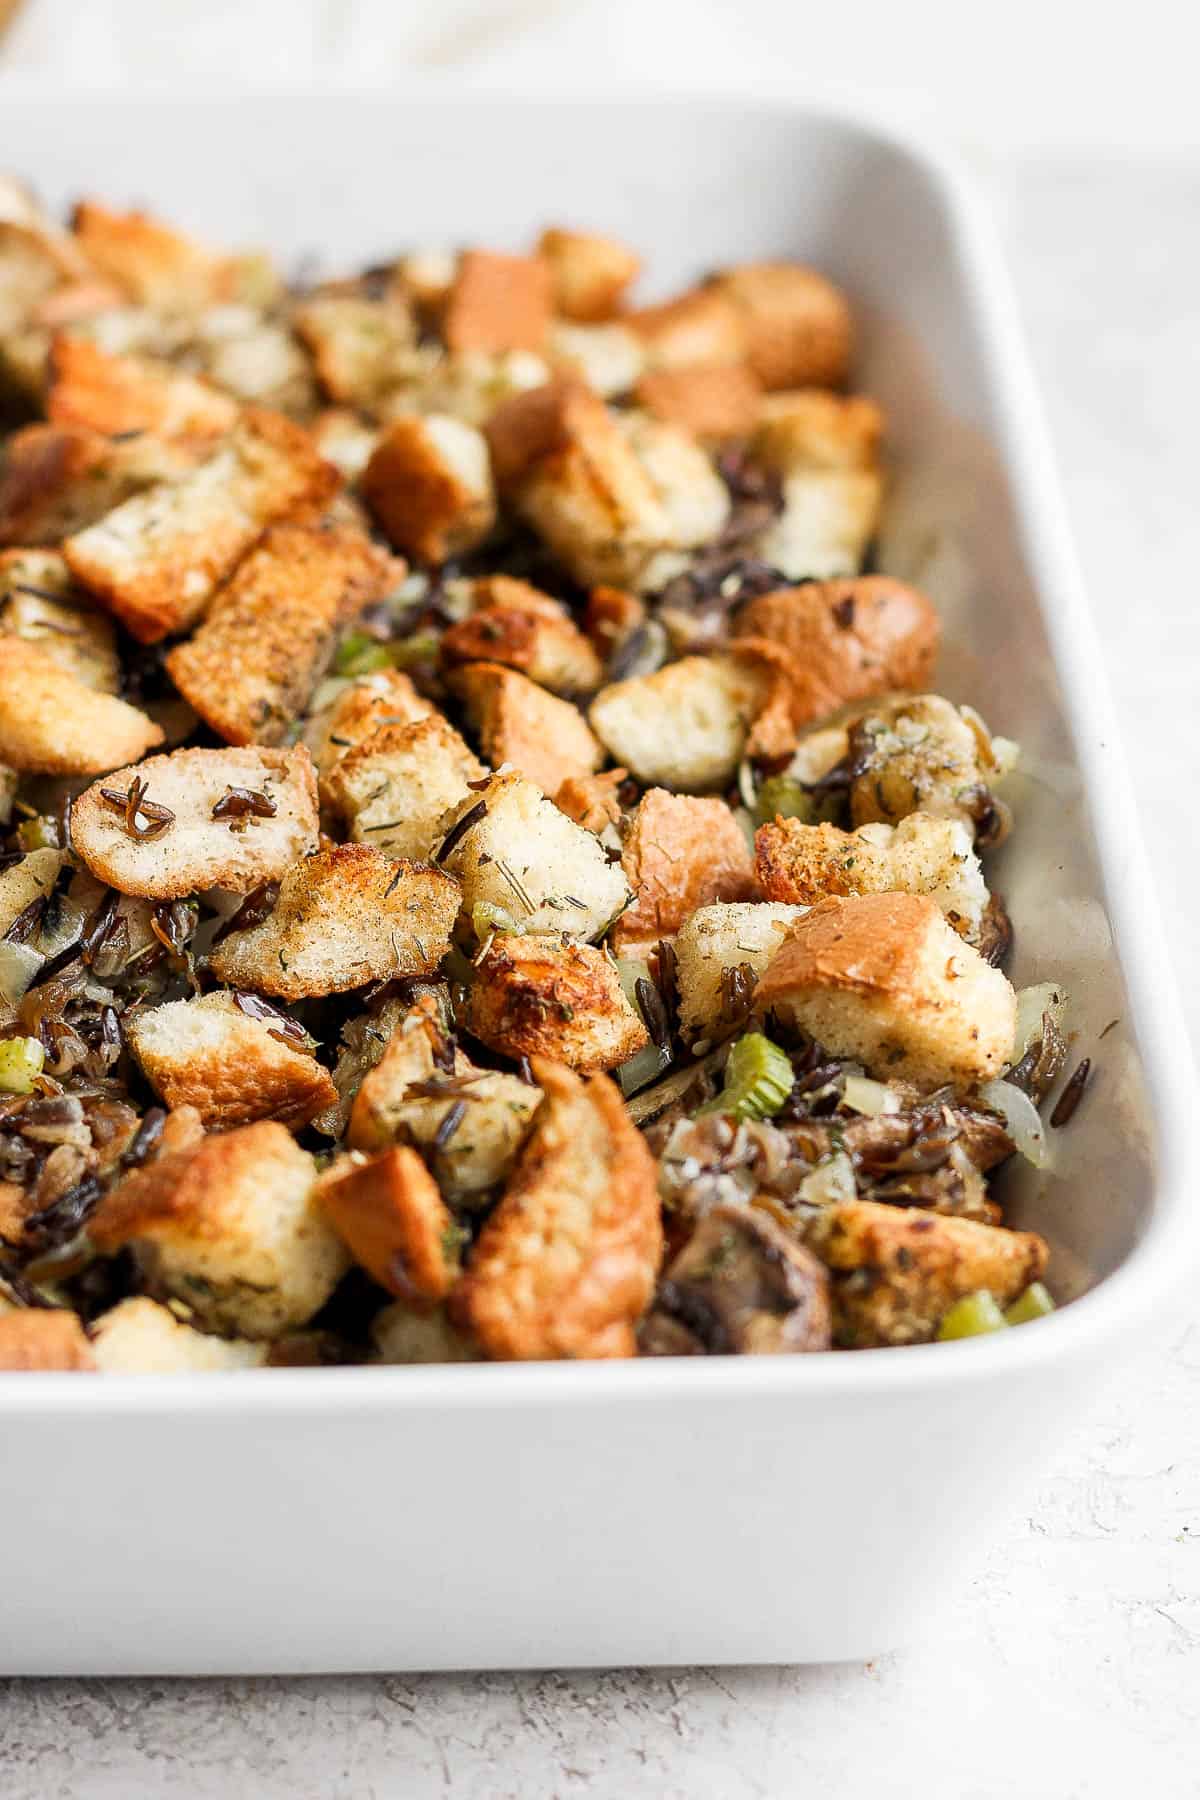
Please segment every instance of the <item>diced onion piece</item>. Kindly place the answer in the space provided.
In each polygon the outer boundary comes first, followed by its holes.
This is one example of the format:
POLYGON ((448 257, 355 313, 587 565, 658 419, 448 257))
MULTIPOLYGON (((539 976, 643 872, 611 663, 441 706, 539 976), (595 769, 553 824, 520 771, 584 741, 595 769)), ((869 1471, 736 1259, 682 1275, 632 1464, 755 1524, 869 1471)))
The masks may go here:
POLYGON ((993 1080, 981 1085, 978 1090, 979 1098, 990 1108, 1003 1117, 1006 1130, 1016 1149, 1037 1169, 1046 1169, 1050 1164, 1050 1155, 1041 1118, 1029 1096, 1011 1083, 1001 1080, 993 1080))
POLYGON ((797 1192, 796 1198, 805 1204, 826 1206, 854 1200, 856 1196, 856 1185, 853 1166, 845 1152, 839 1151, 823 1159, 811 1173, 805 1177, 797 1192))
POLYGON ((27 944, 0 941, 0 998, 10 1006, 15 1006, 27 991, 34 976, 44 961, 43 955, 27 944))
POLYGON ((1020 989, 1017 994, 1016 1024, 1012 1062, 1019 1062, 1034 1041, 1040 1038, 1043 1015, 1048 1012, 1060 1029, 1067 1002, 1067 994, 1060 983, 1043 982, 1020 989))
POLYGON ((842 1094, 842 1102, 852 1110, 866 1116, 898 1113, 900 1109, 900 1096, 888 1085, 864 1076, 850 1074, 845 1077, 842 1094))
POLYGON ((498 932, 507 934, 520 933, 520 926, 511 913, 501 906, 488 901, 477 901, 471 908, 472 926, 478 941, 482 943, 491 935, 498 932))
POLYGON ((614 1071, 623 1095, 627 1097, 646 1087, 658 1077, 671 1062, 670 1048, 650 1043, 614 1071))
POLYGON ((1029 1285, 1005 1311, 1004 1318, 1011 1327, 1046 1316, 1055 1310, 1055 1302, 1042 1282, 1035 1281, 1029 1285))
POLYGON ((0 1091, 17 1094, 27 1094, 33 1091, 35 1080, 44 1067, 45 1055, 41 1042, 36 1038, 20 1036, 0 1040, 0 1091))
POLYGON ((938 1341, 949 1341, 988 1333, 1006 1328, 1007 1321, 993 1295, 988 1290, 979 1290, 958 1300, 942 1318, 937 1333, 938 1341))

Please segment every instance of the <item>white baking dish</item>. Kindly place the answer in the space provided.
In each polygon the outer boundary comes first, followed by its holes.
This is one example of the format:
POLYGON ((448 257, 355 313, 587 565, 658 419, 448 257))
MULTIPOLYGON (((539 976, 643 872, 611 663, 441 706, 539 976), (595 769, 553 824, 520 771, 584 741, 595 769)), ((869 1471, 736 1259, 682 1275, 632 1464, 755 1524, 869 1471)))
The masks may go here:
POLYGON ((153 206, 213 237, 363 261, 409 242, 525 243, 538 223, 559 219, 612 228, 646 249, 659 286, 720 262, 776 253, 813 259, 850 287, 864 324, 861 382, 887 404, 899 470, 882 562, 927 584, 950 621, 942 684, 1026 747, 1016 833, 998 868, 1017 926, 1016 980, 1062 977, 1074 997, 1071 1021, 1098 1072, 1050 1176, 1013 1176, 1016 1216, 1048 1233, 1060 1294, 1084 1296, 1036 1327, 956 1345, 823 1356, 595 1365, 267 1372, 230 1377, 0 1377, 0 1670, 7 1673, 280 1671, 833 1659, 865 1656, 908 1637, 971 1547, 1195 1271, 1198 1239, 1183 1173, 1192 1076, 1112 722, 1003 272, 977 212, 956 178, 921 151, 858 122, 792 107, 646 99, 595 102, 336 96, 242 100, 58 99, 10 92, 0 101, 5 157, 59 201, 80 190, 153 206))

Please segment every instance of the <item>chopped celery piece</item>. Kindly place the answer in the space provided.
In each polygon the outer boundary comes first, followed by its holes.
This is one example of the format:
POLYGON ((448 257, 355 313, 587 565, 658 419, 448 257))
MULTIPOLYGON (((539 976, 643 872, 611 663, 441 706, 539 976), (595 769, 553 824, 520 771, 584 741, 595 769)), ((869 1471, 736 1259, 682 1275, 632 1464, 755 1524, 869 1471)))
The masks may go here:
POLYGON ((1055 1302, 1044 1285, 1035 1281, 1029 1285, 1017 1299, 1005 1310, 1004 1317, 1008 1325, 1015 1326, 1046 1316, 1055 1310, 1055 1302))
POLYGON ((33 1091, 35 1079, 42 1072, 45 1058, 43 1046, 38 1039, 27 1037, 14 1037, 0 1040, 0 1090, 10 1093, 27 1094, 33 1091))
POLYGON ((984 1334, 1007 1327, 1007 1319, 992 1294, 986 1290, 980 1290, 963 1297, 952 1306, 942 1319, 936 1335, 940 1342, 984 1334))
POLYGON ((393 666, 404 669, 423 661, 428 661, 436 658, 439 650, 440 640, 437 634, 432 632, 413 633, 407 638, 395 641, 388 647, 389 659, 393 666))
POLYGON ((738 1119, 764 1119, 777 1113, 789 1096, 794 1080, 791 1062, 786 1053, 761 1033, 751 1032, 739 1039, 731 1049, 724 1073, 724 1088, 720 1094, 700 1108, 698 1114, 723 1113, 738 1119))
POLYGON ((786 776, 773 776, 763 782, 758 794, 756 807, 757 819, 760 824, 769 824, 778 816, 812 822, 816 812, 811 797, 799 780, 786 776))
POLYGON ((392 657, 388 646, 362 632, 350 632, 342 641, 338 648, 335 660, 336 673, 345 676, 356 676, 374 672, 392 666, 392 657))

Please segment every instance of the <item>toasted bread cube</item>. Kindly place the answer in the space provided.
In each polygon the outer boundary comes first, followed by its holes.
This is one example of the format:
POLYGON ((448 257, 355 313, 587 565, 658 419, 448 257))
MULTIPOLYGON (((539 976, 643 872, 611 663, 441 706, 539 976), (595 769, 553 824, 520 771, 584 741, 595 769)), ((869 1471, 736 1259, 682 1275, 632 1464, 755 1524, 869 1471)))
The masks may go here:
POLYGON ((202 624, 191 638, 167 653, 166 668, 177 688, 211 728, 232 744, 278 744, 304 705, 328 663, 338 626, 398 583, 404 568, 362 535, 348 530, 287 523, 270 527, 217 594, 202 624))
POLYGON ((72 810, 72 836, 77 853, 96 878, 124 892, 159 900, 182 897, 214 886, 242 894, 266 882, 280 879, 293 863, 316 845, 318 831, 315 775, 306 749, 182 749, 115 772, 80 795, 72 810), (212 813, 233 788, 264 794, 276 810, 272 816, 230 819, 212 813), (135 781, 144 784, 140 797, 173 815, 168 822, 140 812, 133 823, 144 835, 155 822, 166 826, 152 835, 130 836, 120 798, 135 781))
POLYGON ((541 1099, 541 1089, 510 1074, 479 1069, 449 1037, 436 1000, 427 994, 394 1023, 380 1059, 364 1076, 353 1103, 347 1135, 351 1148, 370 1153, 397 1142, 415 1144, 429 1155, 440 1187, 455 1204, 472 1205, 507 1175, 541 1099))
POLYGON ((479 351, 449 353, 424 343, 415 355, 412 376, 380 402, 377 411, 385 422, 413 415, 446 415, 481 430, 490 416, 507 398, 544 385, 552 376, 547 360, 529 349, 490 353, 479 351))
POLYGON ((110 694, 99 693, 82 682, 40 645, 12 635, 0 635, 0 761, 17 770, 45 774, 90 774, 114 768, 137 759, 163 741, 163 731, 141 711, 110 694))
POLYGON ((102 1373, 193 1373, 230 1372, 263 1366, 267 1356, 267 1346, 244 1339, 228 1339, 201 1332, 183 1321, 169 1308, 146 1296, 128 1298, 98 1317, 92 1328, 92 1346, 97 1366, 102 1373))
POLYGON ((77 244, 92 266, 115 282, 135 301, 165 312, 190 312, 235 292, 234 259, 215 257, 196 241, 141 212, 115 213, 95 201, 85 200, 76 205, 72 222, 77 244))
POLYGON ((364 498, 392 543, 426 563, 441 563, 474 547, 491 531, 496 515, 486 444, 481 434, 473 427, 449 416, 398 418, 382 437, 363 473, 361 485, 364 498))
POLYGON ((351 990, 375 981, 431 974, 447 951, 460 900, 458 883, 437 869, 418 863, 392 860, 364 844, 346 844, 320 850, 294 864, 283 877, 277 906, 260 925, 229 934, 214 949, 209 963, 218 980, 290 1000, 351 990))
POLYGON ((728 786, 745 752, 768 691, 768 679, 756 662, 735 655, 685 656, 649 675, 616 682, 602 689, 589 708, 588 717, 594 732, 616 762, 628 768, 640 782, 698 794, 728 786))
POLYGON ((108 436, 147 431, 162 438, 206 439, 224 436, 235 424, 239 409, 234 401, 203 380, 159 360, 110 354, 97 344, 79 336, 59 335, 52 344, 50 358, 51 383, 47 399, 47 417, 55 424, 89 430, 108 436))
POLYGON ((756 840, 756 864, 759 883, 769 899, 808 906, 829 895, 849 896, 894 891, 930 896, 957 932, 971 942, 977 942, 989 896, 968 829, 961 821, 934 817, 918 812, 907 815, 895 828, 874 822, 849 833, 826 823, 808 826, 797 819, 779 819, 759 829, 756 840))
POLYGON ((586 325, 557 323, 551 328, 547 352, 552 362, 566 374, 576 376, 597 394, 605 398, 623 396, 634 390, 645 368, 646 356, 641 339, 629 325, 616 321, 610 323, 586 325))
POLYGON ((616 826, 621 817, 622 809, 619 791, 627 778, 627 771, 619 768, 595 775, 572 777, 563 783, 554 796, 556 805, 569 817, 597 836, 602 835, 610 827, 616 826))
POLYGON ((479 1361, 482 1355, 468 1336, 451 1323, 443 1307, 416 1307, 404 1302, 397 1302, 383 1308, 372 1321, 371 1334, 376 1350, 375 1360, 382 1364, 423 1365, 479 1361))
POLYGON ((782 476, 818 470, 876 470, 886 420, 877 403, 862 395, 842 396, 817 387, 772 395, 765 400, 751 442, 752 456, 764 467, 782 476))
POLYGON ((440 713, 413 723, 382 726, 339 758, 321 787, 324 800, 349 824, 352 840, 368 844, 389 857, 419 859, 428 857, 442 837, 438 827, 445 811, 468 794, 468 783, 483 778, 486 771, 458 733, 440 713))
POLYGON ((632 896, 621 868, 612 865, 596 837, 562 813, 534 784, 516 772, 494 774, 486 789, 451 808, 442 821, 443 838, 436 854, 438 862, 461 882, 464 911, 470 913, 477 903, 489 903, 510 913, 526 933, 561 931, 584 941, 601 936, 632 896))
POLYGON ((347 483, 357 483, 379 442, 380 432, 352 410, 341 408, 327 408, 311 424, 311 434, 318 453, 338 470, 347 483))
POLYGON ((960 939, 931 898, 894 892, 822 900, 798 922, 758 983, 754 1004, 761 1011, 771 1010, 787 1027, 804 1031, 835 1056, 859 1060, 870 1074, 886 1079, 909 1079, 930 1088, 949 1082, 965 1090, 999 1074, 1012 1054, 1016 1012, 1014 992, 1006 977, 960 939))
POLYGON ((481 351, 539 350, 543 346, 552 316, 552 282, 550 268, 538 258, 503 255, 483 250, 468 250, 460 257, 442 317, 442 336, 452 352, 481 351))
POLYGON ((55 551, 31 549, 0 552, 0 629, 36 644, 78 680, 100 693, 116 694, 121 686, 122 672, 112 620, 89 606, 81 592, 75 587, 64 559, 55 551))
POLYGON ((840 1347, 855 1348, 925 1342, 934 1337, 941 1319, 956 1301, 977 1290, 989 1291, 1003 1308, 1045 1271, 1049 1250, 1041 1236, 927 1211, 855 1199, 837 1204, 818 1214, 807 1231, 809 1245, 834 1273, 834 1338, 840 1347))
POLYGON ((613 928, 613 947, 620 955, 648 948, 660 939, 672 937, 695 910, 710 903, 746 901, 755 895, 754 861, 743 831, 723 799, 676 795, 654 787, 642 797, 625 842, 621 863, 636 897, 613 928))
POLYGON ((401 258, 396 268, 401 288, 409 295, 418 311, 427 319, 434 319, 440 315, 454 281, 459 259, 455 252, 437 249, 426 249, 412 252, 401 258))
MULTIPOLYGON (((221 1130, 272 1118, 296 1131, 338 1098, 328 1071, 303 1047, 298 1047, 280 1023, 242 1010, 233 994, 216 992, 139 1011, 129 1021, 126 1038, 149 1084, 169 1108, 193 1104, 206 1128, 221 1130)), ((304 1046, 304 1035, 297 1029, 298 1045, 304 1046)))
POLYGON ((797 920, 803 917, 805 908, 775 903, 716 903, 700 907, 681 925, 674 940, 676 980, 680 1028, 689 1041, 720 1040, 741 1026, 749 1010, 754 987, 797 920))
POLYGON ((554 793, 568 777, 591 774, 604 762, 604 752, 579 711, 569 702, 551 694, 513 669, 486 662, 465 665, 452 673, 449 686, 463 699, 469 720, 479 737, 484 755, 494 766, 511 765, 548 793, 554 793))
POLYGON ((338 759, 381 727, 414 723, 437 712, 431 701, 419 693, 409 677, 400 670, 384 669, 348 681, 331 699, 312 714, 305 725, 304 740, 312 755, 319 775, 325 778, 338 759))
POLYGON ((73 533, 86 530, 118 506, 163 480, 183 475, 188 463, 180 451, 148 437, 117 445, 90 430, 38 423, 19 430, 6 441, 0 481, 0 545, 36 546, 54 544, 73 533))
POLYGON ((596 689, 603 676, 602 664, 590 642, 578 628, 563 605, 524 582, 501 576, 475 582, 475 611, 443 633, 440 653, 443 667, 480 662, 503 665, 519 671, 541 687, 564 695, 596 689))
POLYGON ((89 1221, 89 1237, 103 1255, 130 1244, 158 1290, 186 1303, 205 1328, 253 1339, 273 1338, 308 1321, 325 1302, 350 1263, 345 1248, 314 1201, 314 1163, 280 1123, 265 1121, 202 1138, 193 1148, 167 1155, 126 1175, 103 1198, 89 1221))
POLYGON ((74 249, 70 239, 58 233, 53 224, 36 210, 23 216, 0 216, 0 334, 14 333, 33 318, 41 306, 51 300, 64 284, 78 279, 87 274, 86 263, 74 251, 74 259, 63 251, 74 249))
POLYGON ((536 252, 550 267, 554 308, 561 317, 585 324, 610 319, 619 311, 623 295, 640 271, 641 261, 635 252, 619 241, 604 236, 551 227, 541 234, 536 252))
POLYGON ((20 1307, 0 1315, 0 1372, 74 1372, 95 1370, 96 1361, 77 1314, 63 1308, 20 1307))
MULTIPOLYGON (((680 426, 659 421, 641 413, 623 415, 620 426, 646 473, 671 523, 667 549, 692 550, 718 536, 728 520, 731 504, 729 490, 696 440, 680 426)), ((657 575, 647 575, 641 585, 649 587, 663 584, 657 575)))
POLYGON ((585 1073, 614 1068, 648 1044, 644 1023, 625 996, 615 963, 600 950, 553 934, 536 936, 496 934, 476 962, 467 1006, 467 1028, 483 1042, 511 1058, 545 1056, 585 1073))
POLYGON ((649 369, 681 369, 699 366, 726 366, 744 361, 746 350, 746 337, 740 309, 721 294, 711 289, 692 290, 667 302, 628 313, 626 322, 640 336, 649 369))
POLYGON ((318 1203, 354 1258, 386 1291, 410 1300, 440 1301, 445 1298, 458 1276, 460 1232, 442 1198, 439 1187, 416 1151, 398 1144, 368 1159, 354 1152, 340 1158, 318 1179, 318 1203))
POLYGON ((652 1295, 663 1248, 655 1161, 611 1081, 601 1075, 585 1080, 560 1066, 539 1058, 533 1069, 547 1096, 501 1200, 484 1227, 451 1303, 451 1317, 469 1329, 493 1359, 528 1360, 573 1357, 627 1357, 636 1354, 635 1327, 652 1295))
POLYGON ((714 443, 749 436, 757 424, 763 407, 763 389, 751 370, 743 363, 651 370, 642 376, 634 390, 634 402, 652 417, 684 429, 697 439, 714 443))
POLYGON ((217 587, 268 524, 302 509, 319 510, 338 486, 337 472, 319 458, 306 432, 279 415, 248 408, 233 431, 203 463, 172 485, 160 485, 125 502, 89 528, 67 538, 63 552, 76 578, 142 642, 153 642, 184 630, 204 613, 217 587))
POLYGON ((763 385, 772 391, 808 387, 838 388, 846 381, 854 345, 853 322, 845 295, 827 279, 811 269, 792 263, 744 264, 715 276, 706 291, 734 306, 744 338, 746 356, 763 385))
POLYGON ((220 389, 246 405, 270 409, 302 422, 311 416, 320 398, 308 357, 284 321, 266 317, 253 306, 225 305, 209 309, 195 318, 188 352, 205 376, 220 389))
POLYGON ((875 471, 815 470, 785 477, 783 484, 783 510, 758 539, 757 555, 792 581, 820 581, 859 574, 878 525, 883 495, 882 477, 875 471))
MULTIPOLYGON (((986 783, 1005 771, 982 721, 940 696, 927 694, 880 702, 861 713, 854 722, 852 736, 859 771, 850 788, 851 819, 855 826, 873 822, 896 823, 914 811, 961 821, 982 830, 995 806, 986 783)), ((987 841, 998 842, 1000 835, 992 822, 987 841)))
POLYGON ((885 576, 814 582, 761 595, 742 608, 736 620, 736 633, 770 640, 792 654, 791 711, 797 725, 820 719, 852 701, 905 688, 920 689, 931 679, 940 640, 940 623, 935 608, 920 591, 885 576))
POLYGON ((402 293, 392 293, 381 299, 347 295, 317 295, 297 306, 293 318, 294 329, 311 353, 322 390, 333 402, 368 409, 410 377, 413 371, 417 334, 412 310, 402 293))

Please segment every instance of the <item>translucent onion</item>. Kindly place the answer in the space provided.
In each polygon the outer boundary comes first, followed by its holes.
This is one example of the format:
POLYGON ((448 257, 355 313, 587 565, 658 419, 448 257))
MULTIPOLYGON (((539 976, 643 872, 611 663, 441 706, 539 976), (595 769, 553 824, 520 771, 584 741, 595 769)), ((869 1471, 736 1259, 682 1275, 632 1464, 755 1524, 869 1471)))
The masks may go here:
POLYGON ((1011 1083, 1001 1080, 993 1080, 981 1085, 978 1090, 979 1098, 990 1108, 1003 1117, 1006 1130, 1018 1152, 1039 1170, 1050 1167, 1050 1155, 1041 1118, 1029 1096, 1011 1083))
POLYGON ((845 1077, 842 1094, 842 1102, 852 1110, 866 1116, 877 1116, 883 1114, 894 1114, 900 1112, 900 1097, 888 1085, 866 1077, 852 1074, 845 1077))
POLYGON ((1040 1038, 1043 1014, 1049 1012, 1056 1025, 1061 1028, 1067 1002, 1066 990, 1059 983, 1044 982, 1020 989, 1017 994, 1016 1025, 1012 1063, 1018 1063, 1034 1041, 1040 1038))
POLYGON ((651 1042, 617 1068, 614 1073, 623 1095, 627 1097, 646 1087, 658 1077, 670 1064, 671 1054, 669 1046, 659 1046, 651 1042))
POLYGON ((45 960, 42 954, 27 944, 14 943, 0 940, 0 998, 10 1006, 15 1006, 26 993, 34 976, 45 960))
POLYGON ((853 1166, 845 1152, 838 1151, 822 1160, 812 1172, 804 1178, 796 1194, 797 1200, 810 1205, 827 1206, 856 1199, 856 1185, 853 1166))

